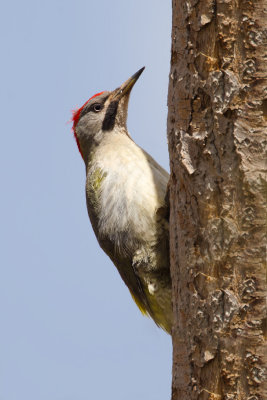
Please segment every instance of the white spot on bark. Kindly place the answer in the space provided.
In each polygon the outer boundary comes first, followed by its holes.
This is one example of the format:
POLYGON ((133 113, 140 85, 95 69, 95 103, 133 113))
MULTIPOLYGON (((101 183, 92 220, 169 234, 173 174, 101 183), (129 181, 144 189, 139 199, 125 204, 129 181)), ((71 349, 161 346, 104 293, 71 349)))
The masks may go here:
POLYGON ((213 355, 210 351, 206 350, 204 353, 204 358, 205 362, 207 362, 214 358, 214 353, 213 355))
POLYGON ((183 165, 184 165, 190 175, 192 175, 195 171, 196 170, 193 165, 192 162, 192 160, 189 151, 189 145, 190 135, 182 131, 180 132, 181 138, 181 149, 180 153, 183 165))
POLYGON ((211 18, 209 16, 205 15, 201 15, 200 22, 200 23, 202 26, 208 24, 211 20, 211 18))

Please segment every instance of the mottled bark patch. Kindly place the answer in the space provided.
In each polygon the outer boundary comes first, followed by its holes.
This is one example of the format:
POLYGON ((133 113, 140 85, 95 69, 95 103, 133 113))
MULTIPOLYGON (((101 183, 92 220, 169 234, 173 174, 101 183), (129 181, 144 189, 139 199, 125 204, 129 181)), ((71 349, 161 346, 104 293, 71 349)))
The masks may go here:
POLYGON ((173 331, 173 400, 211 399, 238 400, 263 400, 266 396, 264 384, 267 348, 263 338, 266 333, 266 276, 266 148, 267 114, 266 87, 267 65, 264 59, 266 51, 266 0, 247 1, 219 0, 173 0, 172 52, 168 104, 168 133, 171 169, 170 194, 170 250, 173 287, 174 326, 173 331))

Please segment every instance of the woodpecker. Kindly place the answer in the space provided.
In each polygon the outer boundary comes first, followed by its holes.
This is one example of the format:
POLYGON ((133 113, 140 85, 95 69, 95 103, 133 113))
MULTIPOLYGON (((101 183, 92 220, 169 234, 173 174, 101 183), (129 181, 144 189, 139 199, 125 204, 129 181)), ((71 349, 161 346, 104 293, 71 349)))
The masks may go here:
POLYGON ((86 198, 89 217, 95 234, 100 246, 113 262, 135 301, 142 313, 151 317, 159 327, 171 334, 172 323, 171 282, 169 260, 169 242, 167 188, 169 174, 147 153, 133 141, 127 129, 127 118, 129 97, 132 88, 143 71, 144 66, 118 88, 111 92, 105 91, 98 93, 92 97, 80 108, 73 112, 73 132, 86 169, 86 198))

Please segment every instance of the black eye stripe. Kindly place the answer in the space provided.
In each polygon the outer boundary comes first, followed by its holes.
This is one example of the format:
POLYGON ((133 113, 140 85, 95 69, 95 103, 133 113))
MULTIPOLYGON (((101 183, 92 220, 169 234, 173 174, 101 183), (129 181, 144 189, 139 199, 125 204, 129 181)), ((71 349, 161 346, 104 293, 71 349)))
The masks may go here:
POLYGON ((103 121, 102 128, 104 131, 108 131, 113 129, 114 128, 117 111, 119 102, 117 101, 112 101, 109 105, 106 111, 105 117, 103 121))

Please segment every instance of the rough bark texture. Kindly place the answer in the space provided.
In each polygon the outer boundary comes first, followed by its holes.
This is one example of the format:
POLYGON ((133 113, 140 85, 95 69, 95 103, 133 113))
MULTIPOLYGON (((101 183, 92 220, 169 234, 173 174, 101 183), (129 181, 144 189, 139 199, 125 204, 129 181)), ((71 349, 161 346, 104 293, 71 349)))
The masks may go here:
POLYGON ((173 0, 172 54, 169 93, 168 135, 171 166, 170 200, 171 204, 170 228, 171 248, 171 267, 173 283, 173 298, 175 318, 173 333, 173 400, 214 399, 241 400, 262 400, 267 398, 264 384, 266 361, 266 311, 265 307, 266 285, 266 157, 267 107, 266 78, 267 74, 266 43, 267 0, 173 0))

